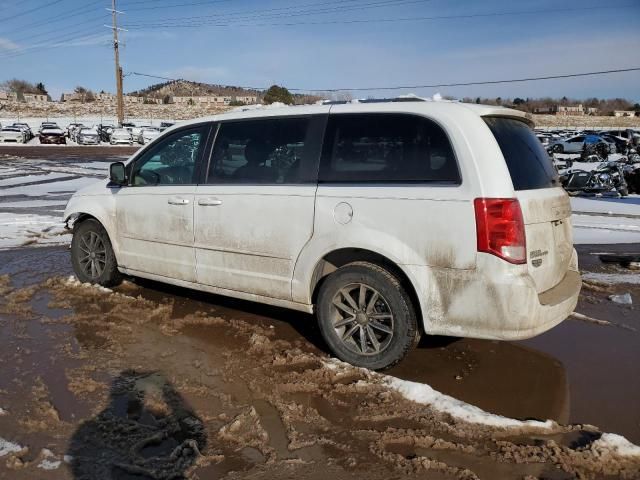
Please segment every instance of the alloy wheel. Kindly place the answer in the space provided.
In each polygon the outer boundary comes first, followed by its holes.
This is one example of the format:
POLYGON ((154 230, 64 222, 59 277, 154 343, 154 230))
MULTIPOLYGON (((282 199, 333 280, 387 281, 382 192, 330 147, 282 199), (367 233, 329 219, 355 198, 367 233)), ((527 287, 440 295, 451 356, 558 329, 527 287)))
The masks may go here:
POLYGON ((354 283, 341 288, 334 296, 331 307, 332 311, 333 324, 336 334, 343 344, 351 351, 359 355, 371 356, 379 354, 387 349, 393 337, 394 323, 394 318, 388 302, 378 291, 363 283, 354 283))
POLYGON ((80 253, 78 261, 80 267, 85 275, 94 280, 98 279, 104 272, 106 265, 106 248, 103 240, 99 234, 93 231, 87 231, 80 239, 79 247, 80 253))

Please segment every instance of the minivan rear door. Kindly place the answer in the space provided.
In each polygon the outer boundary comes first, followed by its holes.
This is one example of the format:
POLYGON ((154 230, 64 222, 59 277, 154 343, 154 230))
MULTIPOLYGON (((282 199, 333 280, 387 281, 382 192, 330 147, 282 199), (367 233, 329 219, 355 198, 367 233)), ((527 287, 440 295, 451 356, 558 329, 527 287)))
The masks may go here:
POLYGON ((528 270, 536 285, 537 292, 541 293, 555 286, 563 280, 571 260, 573 249, 570 200, 561 185, 551 159, 531 128, 523 121, 508 117, 493 116, 484 118, 500 147, 511 177, 516 196, 521 206, 525 226, 528 270))

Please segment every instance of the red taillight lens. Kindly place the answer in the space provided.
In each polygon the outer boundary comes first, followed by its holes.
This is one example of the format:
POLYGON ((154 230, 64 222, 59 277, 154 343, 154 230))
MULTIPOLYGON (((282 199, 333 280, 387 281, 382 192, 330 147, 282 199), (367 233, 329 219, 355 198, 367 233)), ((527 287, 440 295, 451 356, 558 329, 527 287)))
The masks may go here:
POLYGON ((525 229, 521 209, 517 199, 491 198, 479 198, 474 200, 477 235, 477 248, 478 252, 490 253, 513 264, 526 264, 526 250, 525 229))

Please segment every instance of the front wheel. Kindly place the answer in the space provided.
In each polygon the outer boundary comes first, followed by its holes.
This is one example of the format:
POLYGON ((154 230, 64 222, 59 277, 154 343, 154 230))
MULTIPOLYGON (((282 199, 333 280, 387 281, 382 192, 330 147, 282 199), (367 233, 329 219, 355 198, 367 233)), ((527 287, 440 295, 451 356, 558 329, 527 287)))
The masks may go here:
POLYGON ((105 287, 117 286, 122 281, 122 277, 117 268, 117 263, 109 237, 105 229, 97 220, 89 219, 75 226, 72 240, 71 249, 72 264, 76 277, 83 283, 99 284, 105 287))
POLYGON ((340 359, 357 366, 377 370, 388 368, 399 362, 416 343, 419 337, 416 315, 410 298, 398 278, 382 267, 368 262, 354 262, 338 269, 328 277, 321 287, 317 303, 317 313, 320 330, 325 341, 333 353, 340 359))

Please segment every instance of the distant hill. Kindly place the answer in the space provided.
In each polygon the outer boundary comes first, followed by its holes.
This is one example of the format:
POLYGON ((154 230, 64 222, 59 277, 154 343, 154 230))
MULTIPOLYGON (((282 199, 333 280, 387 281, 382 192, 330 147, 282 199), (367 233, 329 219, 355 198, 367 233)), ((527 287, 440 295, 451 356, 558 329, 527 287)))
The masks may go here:
MULTIPOLYGON (((179 79, 151 85, 149 87, 129 93, 128 95, 163 99, 168 96, 186 97, 193 96, 205 96, 209 95, 228 96, 245 96, 254 95, 258 97, 259 102, 265 93, 263 90, 248 89, 234 86, 229 86, 196 82, 179 79)), ((294 99, 297 104, 312 103, 321 98, 320 96, 301 94, 293 94, 294 99)))
POLYGON ((183 80, 175 80, 152 85, 146 88, 132 92, 128 95, 156 98, 163 98, 168 95, 171 96, 195 96, 218 95, 226 95, 230 96, 235 95, 241 96, 246 95, 254 95, 259 96, 263 92, 256 90, 251 90, 238 87, 202 83, 183 80))

